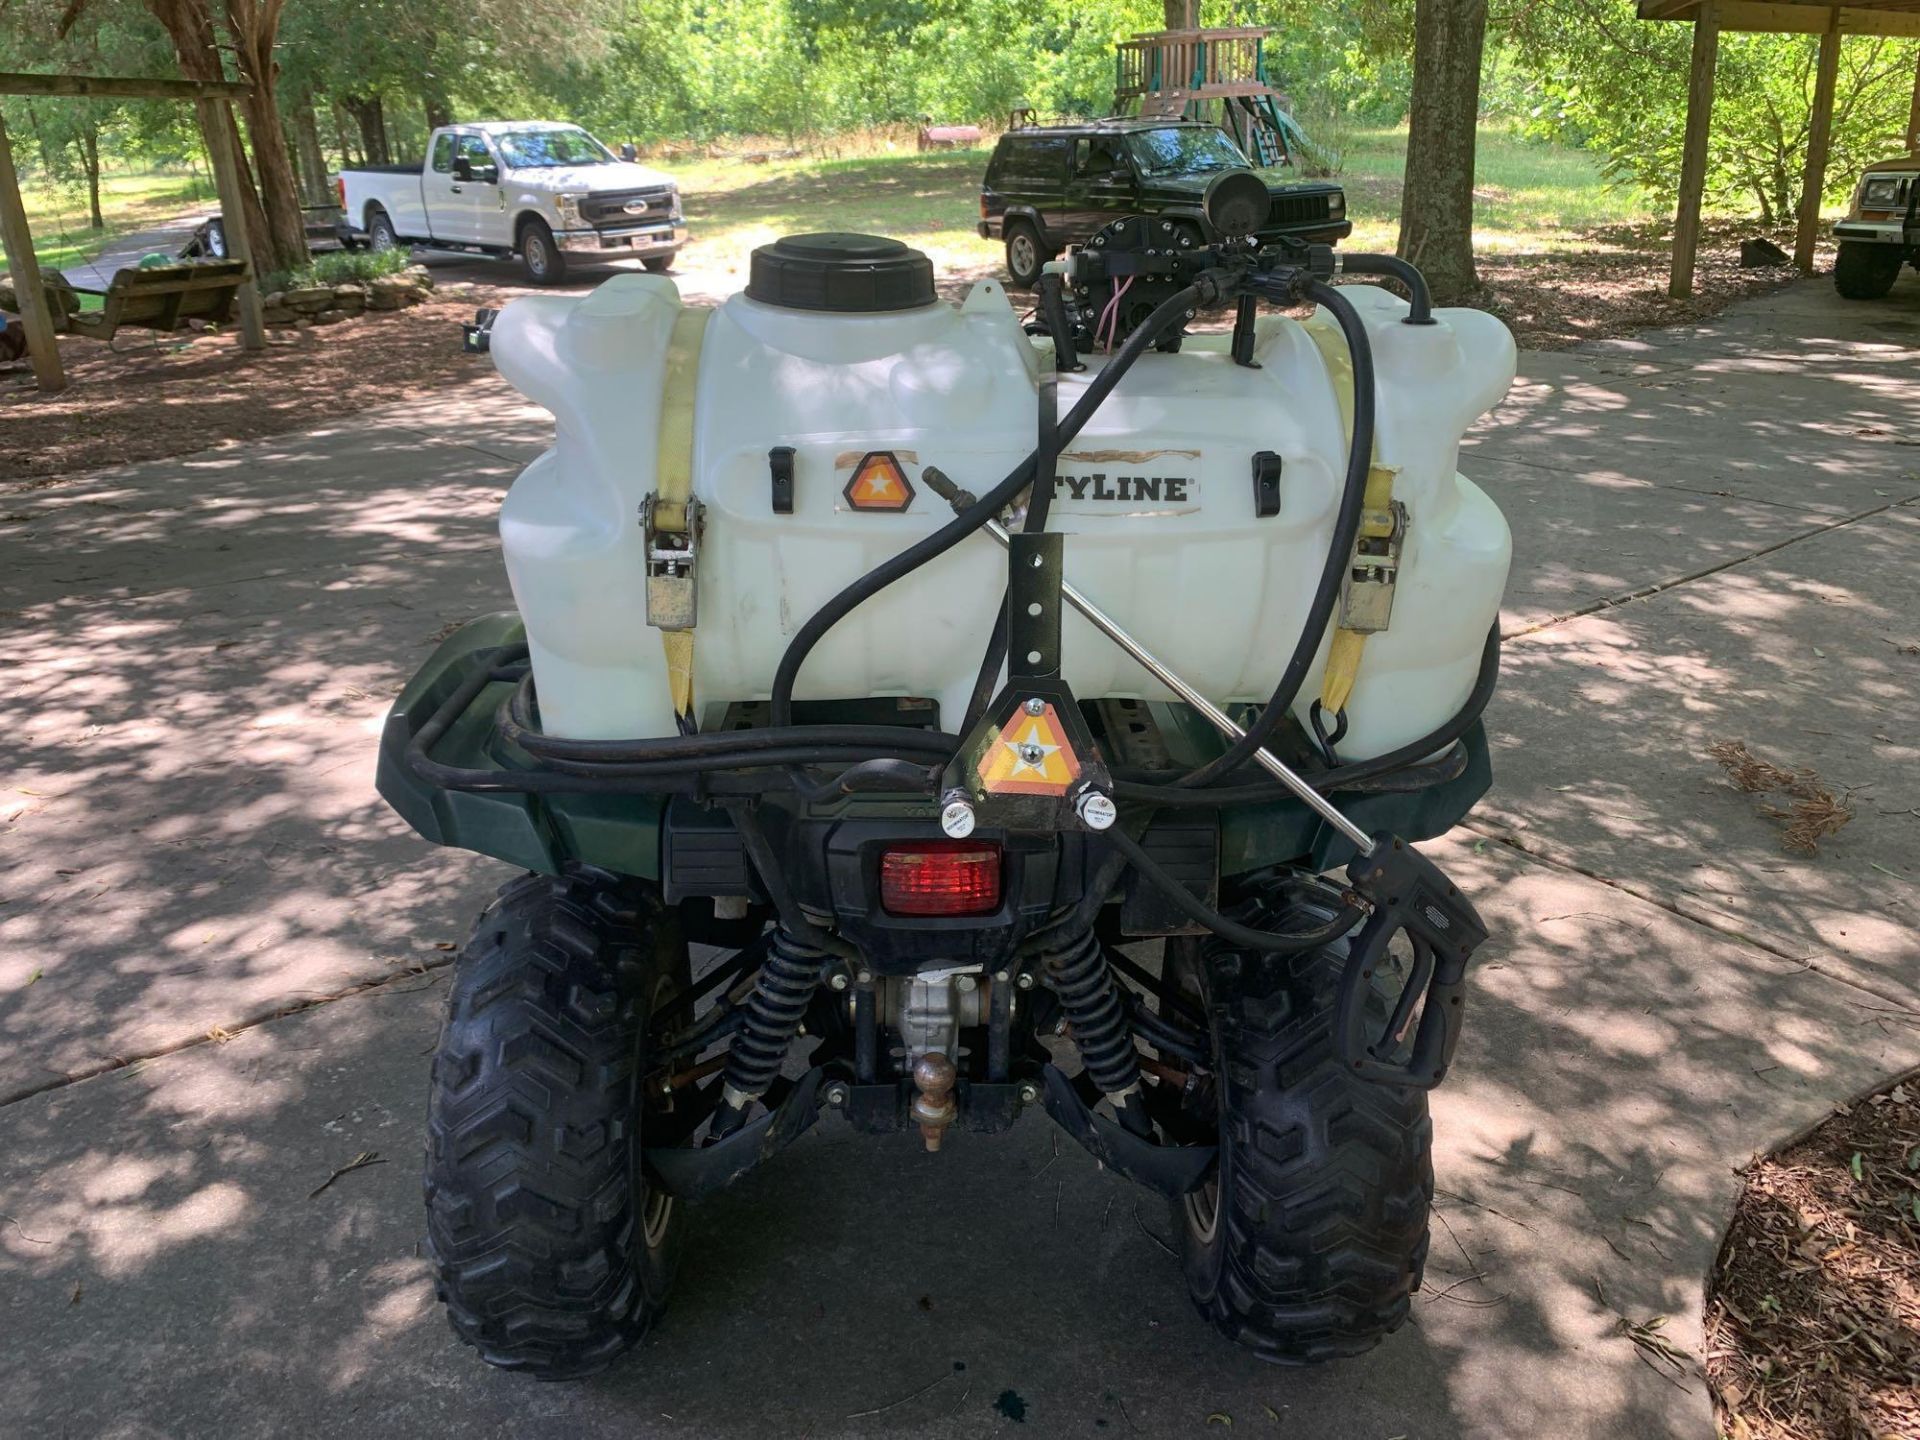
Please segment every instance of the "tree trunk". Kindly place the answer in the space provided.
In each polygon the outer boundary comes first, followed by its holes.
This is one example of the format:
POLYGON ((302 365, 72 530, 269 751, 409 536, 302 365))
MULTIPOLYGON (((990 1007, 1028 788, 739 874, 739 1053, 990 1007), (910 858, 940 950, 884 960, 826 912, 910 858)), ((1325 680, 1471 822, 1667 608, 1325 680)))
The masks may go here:
POLYGON ((1163 0, 1164 25, 1166 29, 1173 30, 1190 29, 1197 27, 1199 0, 1163 0))
MULTIPOLYGON (((149 10, 167 32, 176 50, 183 78, 217 82, 226 80, 211 16, 204 0, 144 0, 149 10)), ((270 230, 238 130, 228 106, 202 107, 203 123, 218 123, 226 128, 240 176, 245 227, 253 243, 255 263, 266 268, 280 268, 270 249, 270 230)), ((216 143, 208 137, 209 148, 216 143)))
POLYGON ((293 105, 291 117, 299 169, 306 183, 306 192, 309 204, 322 205, 334 203, 328 182, 328 169, 322 148, 312 95, 308 93, 300 96, 293 105))
POLYGON ((430 88, 421 96, 426 125, 428 132, 454 123, 451 104, 445 94, 430 88))
POLYGON ((1486 0, 1417 0, 1414 67, 1398 252, 1423 270, 1436 300, 1454 302, 1472 294, 1479 284, 1472 248, 1473 190, 1479 85, 1486 21, 1486 0))
POLYGON ((100 171, 97 124, 89 117, 84 126, 81 137, 83 162, 89 190, 90 226, 97 231, 105 229, 100 202, 100 171))
POLYGON ((266 222, 264 240, 255 242, 267 270, 292 270, 304 266, 309 259, 301 199, 274 94, 277 65, 273 55, 283 0, 224 0, 229 32, 235 50, 238 70, 252 88, 239 102, 247 121, 266 222))
POLYGON ((336 147, 341 156, 343 168, 356 168, 370 163, 364 151, 355 152, 347 122, 349 116, 339 99, 331 99, 329 105, 329 115, 333 129, 336 147))
POLYGON ((392 163, 388 146, 382 102, 378 94, 364 97, 343 97, 341 103, 355 121, 360 131, 363 154, 368 165, 387 165, 392 163))

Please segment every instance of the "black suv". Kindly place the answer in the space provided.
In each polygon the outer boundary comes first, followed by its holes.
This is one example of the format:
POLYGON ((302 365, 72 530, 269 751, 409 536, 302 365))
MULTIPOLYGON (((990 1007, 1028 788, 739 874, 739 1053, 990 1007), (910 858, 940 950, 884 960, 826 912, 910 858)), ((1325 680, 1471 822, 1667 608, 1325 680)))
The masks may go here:
MULTIPOLYGON (((1115 217, 1140 214, 1171 217, 1211 240, 1200 206, 1206 186, 1220 171, 1255 168, 1234 140, 1218 127, 1198 121, 1132 118, 1010 130, 1000 138, 981 186, 979 235, 1004 240, 1011 283, 1024 289, 1036 283, 1044 263, 1072 244, 1082 244, 1115 217)), ((1342 187, 1323 181, 1270 186, 1268 222, 1255 233, 1264 241, 1283 235, 1329 244, 1350 234, 1342 187)))

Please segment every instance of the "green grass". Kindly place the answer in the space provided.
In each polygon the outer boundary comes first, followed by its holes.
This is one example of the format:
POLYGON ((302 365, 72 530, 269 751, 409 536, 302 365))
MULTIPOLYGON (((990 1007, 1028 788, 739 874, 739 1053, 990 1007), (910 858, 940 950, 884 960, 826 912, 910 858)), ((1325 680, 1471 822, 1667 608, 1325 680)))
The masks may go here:
POLYGON ((888 234, 928 253, 941 273, 984 271, 1000 263, 1000 246, 977 237, 979 185, 990 152, 980 149, 919 154, 912 151, 834 159, 803 157, 750 165, 735 159, 705 159, 690 163, 658 162, 680 182, 689 224, 706 264, 715 258, 744 275, 751 249, 790 233, 829 229, 888 234))
MULTIPOLYGON (((1588 151, 1523 139, 1501 125, 1482 125, 1476 140, 1475 244, 1478 251, 1566 251, 1596 248, 1586 233, 1599 228, 1661 220, 1668 212, 1639 187, 1614 185, 1602 175, 1600 157, 1588 151)), ((1404 173, 1406 134, 1404 127, 1355 130, 1344 147, 1343 181, 1349 189, 1349 213, 1355 220, 1354 249, 1392 249, 1397 238, 1399 197, 1404 173)))
MULTIPOLYGON (((752 248, 795 230, 832 228, 891 234, 927 251, 942 274, 997 271, 1000 247, 975 235, 979 181, 989 154, 986 149, 922 155, 907 150, 841 159, 798 157, 748 164, 735 157, 656 162, 676 176, 684 191, 689 220, 701 249, 743 273, 752 248)), ((1638 187, 1613 185, 1602 176, 1599 157, 1585 151, 1522 139, 1504 126, 1488 125, 1478 134, 1475 218, 1477 248, 1484 253, 1582 251, 1606 247, 1594 230, 1663 220, 1667 212, 1638 187)), ((1406 139, 1405 128, 1361 128, 1341 136, 1342 175, 1355 228, 1351 249, 1391 250, 1396 242, 1406 139)))
MULTIPOLYGON (((90 230, 85 186, 27 181, 22 188, 39 266, 44 269, 63 269, 86 261, 119 236, 157 225, 203 203, 210 212, 218 206, 208 182, 191 173, 108 174, 102 177, 101 209, 107 228, 103 231, 90 230)), ((0 269, 6 269, 5 250, 0 248, 0 269)))

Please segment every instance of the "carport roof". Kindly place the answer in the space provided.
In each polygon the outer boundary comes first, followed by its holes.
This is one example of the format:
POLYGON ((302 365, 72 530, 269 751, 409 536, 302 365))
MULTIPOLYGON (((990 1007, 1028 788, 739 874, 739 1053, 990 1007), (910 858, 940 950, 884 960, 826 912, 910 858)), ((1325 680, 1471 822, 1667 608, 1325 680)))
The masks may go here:
POLYGON ((1851 4, 1836 6, 1815 0, 1638 0, 1638 17, 1643 20, 1696 21, 1710 10, 1722 31, 1822 34, 1831 30, 1842 35, 1920 37, 1920 0, 1854 0, 1851 4))

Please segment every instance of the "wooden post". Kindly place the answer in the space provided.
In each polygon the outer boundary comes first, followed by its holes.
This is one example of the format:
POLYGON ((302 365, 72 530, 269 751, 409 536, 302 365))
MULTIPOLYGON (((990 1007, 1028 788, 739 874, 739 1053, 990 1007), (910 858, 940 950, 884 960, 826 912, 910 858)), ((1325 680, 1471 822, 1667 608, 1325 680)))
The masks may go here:
POLYGON ((38 388, 47 394, 64 389, 66 384, 52 318, 48 310, 41 273, 34 254, 30 230, 4 121, 0 116, 0 241, 4 242, 38 388))
POLYGON ((1684 141, 1668 294, 1677 300, 1690 297, 1699 235, 1701 207, 1705 181, 1719 32, 1719 18, 1713 0, 1705 0, 1696 13, 1691 51, 1691 70, 1684 141))
POLYGON ((1820 34, 1815 91, 1811 115, 1794 256, 1795 266, 1805 273, 1813 273, 1829 147, 1836 80, 1842 39, 1838 29, 1838 10, 1830 10, 1828 28, 1820 34))
POLYGON ((201 99, 196 102, 215 178, 228 258, 248 262, 246 277, 236 295, 244 350, 265 349, 265 334, 260 296, 251 249, 241 177, 232 148, 231 112, 225 99, 201 99))

